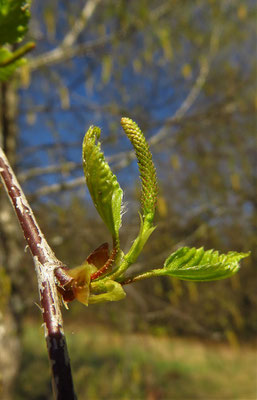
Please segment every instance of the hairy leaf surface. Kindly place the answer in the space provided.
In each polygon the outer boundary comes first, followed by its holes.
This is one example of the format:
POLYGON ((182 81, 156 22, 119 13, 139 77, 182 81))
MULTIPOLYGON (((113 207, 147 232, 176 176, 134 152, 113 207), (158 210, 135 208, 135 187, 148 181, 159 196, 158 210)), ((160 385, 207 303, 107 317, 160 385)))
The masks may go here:
POLYGON ((239 270, 239 261, 249 255, 249 253, 244 253, 230 252, 226 254, 221 254, 217 251, 211 250, 206 251, 202 248, 197 249, 193 248, 184 247, 171 254, 166 260, 163 269, 152 270, 157 275, 169 275, 183 280, 198 281, 207 281, 223 279, 231 276, 239 270))
POLYGON ((88 188, 95 206, 98 212, 107 226, 115 240, 119 242, 119 229, 121 225, 121 213, 123 193, 122 189, 120 187, 116 177, 112 172, 101 151, 100 143, 95 141, 100 138, 100 128, 91 126, 85 136, 83 143, 83 163, 84 171, 88 188))
POLYGON ((156 171, 152 159, 152 155, 150 151, 149 146, 142 132, 139 127, 134 121, 129 118, 122 117, 121 124, 125 132, 132 144, 136 153, 142 186, 141 202, 143 213, 143 218, 148 218, 151 222, 154 216, 157 198, 158 188, 157 182, 156 171))

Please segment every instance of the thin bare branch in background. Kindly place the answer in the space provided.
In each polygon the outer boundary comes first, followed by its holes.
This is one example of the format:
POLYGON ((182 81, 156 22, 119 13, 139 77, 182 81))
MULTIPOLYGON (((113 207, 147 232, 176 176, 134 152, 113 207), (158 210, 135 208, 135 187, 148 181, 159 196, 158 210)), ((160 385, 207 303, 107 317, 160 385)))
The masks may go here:
MULTIPOLYGON (((90 44, 80 45, 74 46, 75 43, 79 35, 93 15, 96 8, 98 4, 102 0, 88 0, 86 3, 79 16, 72 26, 71 30, 67 33, 60 45, 54 49, 35 58, 30 61, 29 66, 30 70, 33 70, 45 65, 51 65, 55 63, 60 62, 75 55, 80 53, 86 49, 90 49, 90 44)), ((94 45, 101 43, 96 41, 94 45)), ((106 38, 102 41, 105 42, 106 38)))
POLYGON ((93 15, 94 12, 97 6, 101 0, 88 0, 85 4, 85 5, 81 12, 79 17, 78 18, 74 23, 70 31, 67 33, 62 42, 61 47, 69 47, 73 46, 79 35, 85 27, 88 22, 93 15))
MULTIPOLYGON (((199 73, 191 89, 181 104, 172 117, 168 118, 161 129, 149 139, 149 143, 152 147, 156 145, 168 135, 167 127, 180 122, 191 108, 199 96, 205 83, 209 73, 211 61, 212 61, 217 51, 220 32, 216 27, 210 39, 209 54, 201 61, 199 73)), ((84 184, 84 177, 79 177, 67 182, 63 182, 44 186, 37 190, 33 195, 36 197, 56 193, 62 190, 66 190, 77 187, 84 184)), ((117 171, 126 167, 135 159, 135 155, 133 151, 129 151, 125 152, 122 152, 106 159, 109 163, 114 161, 113 170, 117 171)), ((52 166, 37 168, 28 173, 21 173, 20 175, 22 180, 24 181, 30 178, 47 173, 56 172, 66 170, 65 164, 63 170, 61 166, 52 166)), ((78 163, 67 163, 67 168, 69 172, 78 168, 78 163)), ((76 38, 76 34, 69 36, 69 33, 63 41, 73 40, 74 42, 76 38)), ((78 26, 82 27, 81 22, 78 26)), ((77 34, 80 30, 76 30, 77 34)), ((154 17, 159 17, 159 14, 154 17)))

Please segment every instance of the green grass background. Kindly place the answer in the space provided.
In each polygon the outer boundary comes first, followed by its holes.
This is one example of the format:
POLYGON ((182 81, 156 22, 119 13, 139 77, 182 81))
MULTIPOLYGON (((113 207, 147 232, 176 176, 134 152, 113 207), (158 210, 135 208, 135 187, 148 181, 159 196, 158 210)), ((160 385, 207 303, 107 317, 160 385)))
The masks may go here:
MULTIPOLYGON (((182 399, 187 400, 199 399, 208 400, 253 400, 257 399, 256 374, 256 348, 252 345, 239 346, 237 342, 232 345, 207 342, 163 336, 155 336, 143 334, 123 334, 98 326, 87 326, 83 324, 74 328, 70 326, 66 327, 66 331, 78 399, 101 400, 135 400, 139 399, 154 400, 182 399)), ((48 361, 45 345, 43 329, 38 323, 28 321, 22 337, 23 345, 22 367, 16 386, 15 400, 43 400, 52 398, 50 385, 48 361)))

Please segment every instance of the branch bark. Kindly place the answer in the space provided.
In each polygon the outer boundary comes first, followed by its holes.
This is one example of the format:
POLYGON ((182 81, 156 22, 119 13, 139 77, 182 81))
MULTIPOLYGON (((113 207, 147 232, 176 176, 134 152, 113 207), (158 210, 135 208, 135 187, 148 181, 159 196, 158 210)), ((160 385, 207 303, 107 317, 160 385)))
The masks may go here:
POLYGON ((65 274, 62 263, 57 259, 48 244, 36 221, 32 211, 9 163, 2 149, 0 147, 0 175, 16 214, 31 252, 34 262, 37 275, 39 293, 45 328, 45 334, 53 381, 53 389, 56 399, 61 400, 66 398, 72 400, 77 398, 74 391, 70 362, 63 328, 63 324, 56 284, 56 277, 61 276, 61 284, 65 284, 71 279, 65 274))

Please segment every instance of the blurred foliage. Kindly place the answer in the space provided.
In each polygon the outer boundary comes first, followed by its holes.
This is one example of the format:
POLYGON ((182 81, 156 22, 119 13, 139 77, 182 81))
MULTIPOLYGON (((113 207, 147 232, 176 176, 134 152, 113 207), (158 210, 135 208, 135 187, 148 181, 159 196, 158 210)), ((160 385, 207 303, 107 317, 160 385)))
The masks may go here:
MULTIPOLYGON (((162 400, 170 398, 179 399, 192 398, 192 393, 195 399, 225 398, 237 400, 254 398, 255 392, 256 353, 253 347, 244 347, 240 349, 230 346, 216 345, 172 338, 168 339, 161 336, 154 337, 147 335, 122 335, 102 327, 87 326, 82 324, 82 330, 75 326, 67 329, 67 338, 71 356, 78 398, 83 399, 137 399, 162 400)), ((23 336, 23 344, 24 348, 21 372, 16 383, 16 391, 15 400, 32 399, 37 400, 51 398, 51 390, 49 378, 48 363, 42 331, 29 322, 23 336)))
POLYGON ((3 267, 0 266, 0 294, 1 292, 0 301, 0 312, 4 310, 5 306, 8 302, 11 290, 11 284, 10 280, 3 267))

